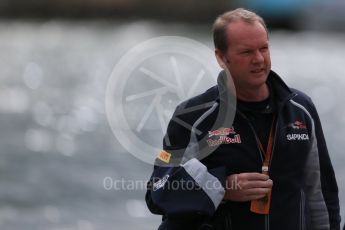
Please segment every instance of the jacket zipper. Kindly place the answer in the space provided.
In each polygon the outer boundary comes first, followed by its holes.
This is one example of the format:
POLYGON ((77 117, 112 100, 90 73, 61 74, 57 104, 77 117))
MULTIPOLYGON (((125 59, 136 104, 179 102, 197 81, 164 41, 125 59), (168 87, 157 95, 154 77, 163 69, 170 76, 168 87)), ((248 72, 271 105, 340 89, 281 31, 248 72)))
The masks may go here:
POLYGON ((225 222, 226 228, 227 230, 231 230, 232 229, 231 218, 230 214, 228 213, 226 213, 226 224, 225 222))
POLYGON ((303 189, 302 191, 301 189, 300 205, 300 230, 304 230, 305 228, 305 218, 304 214, 305 210, 305 197, 303 189))

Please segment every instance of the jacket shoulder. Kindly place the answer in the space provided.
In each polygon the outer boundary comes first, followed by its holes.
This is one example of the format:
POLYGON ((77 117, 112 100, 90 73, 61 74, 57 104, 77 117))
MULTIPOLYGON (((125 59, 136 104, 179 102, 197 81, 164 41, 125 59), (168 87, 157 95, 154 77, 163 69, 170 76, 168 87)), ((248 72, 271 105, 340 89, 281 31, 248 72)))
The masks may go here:
POLYGON ((294 88, 290 88, 292 92, 296 94, 297 96, 294 98, 296 99, 302 102, 302 101, 311 102, 312 102, 311 98, 305 93, 299 90, 294 88))
POLYGON ((218 87, 216 86, 214 86, 205 91, 205 92, 195 96, 182 102, 177 106, 177 110, 180 109, 185 109, 196 106, 201 106, 205 105, 207 108, 207 104, 211 102, 215 101, 218 96, 218 87))
POLYGON ((291 88, 291 91, 297 95, 292 99, 292 100, 303 106, 311 115, 313 118, 316 114, 317 116, 317 112, 314 104, 312 100, 308 95, 301 91, 293 88, 291 88))
POLYGON ((178 156, 184 153, 184 149, 189 144, 190 134, 191 128, 196 120, 200 117, 203 112, 211 107, 218 94, 218 87, 214 86, 203 93, 187 100, 179 104, 176 109, 168 125, 167 132, 163 142, 163 148, 170 151, 175 149, 181 150, 181 152, 175 151, 173 156, 178 156), (169 143, 165 141, 169 139, 169 143))

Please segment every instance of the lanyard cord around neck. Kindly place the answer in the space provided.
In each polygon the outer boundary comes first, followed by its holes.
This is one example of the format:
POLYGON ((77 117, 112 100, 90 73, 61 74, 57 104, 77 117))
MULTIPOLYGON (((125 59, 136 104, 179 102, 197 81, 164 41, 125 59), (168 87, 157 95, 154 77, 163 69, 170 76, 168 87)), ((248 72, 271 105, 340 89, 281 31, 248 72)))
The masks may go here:
POLYGON ((256 138, 257 142, 258 142, 261 153, 264 154, 264 159, 262 169, 262 173, 268 175, 268 169, 271 156, 273 144, 274 134, 274 128, 275 120, 275 115, 273 115, 273 117, 269 134, 269 137, 266 149, 266 151, 265 152, 262 143, 256 135, 256 138))

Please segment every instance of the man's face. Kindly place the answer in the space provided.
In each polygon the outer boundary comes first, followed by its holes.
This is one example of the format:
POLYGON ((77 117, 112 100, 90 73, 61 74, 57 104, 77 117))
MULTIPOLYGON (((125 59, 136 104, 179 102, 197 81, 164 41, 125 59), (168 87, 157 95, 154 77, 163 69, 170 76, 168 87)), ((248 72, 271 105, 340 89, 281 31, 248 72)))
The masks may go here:
POLYGON ((231 73, 233 80, 237 89, 258 89, 264 85, 271 68, 271 64, 267 32, 263 26, 258 22, 251 24, 242 21, 232 22, 227 28, 227 34, 228 50, 224 53, 217 52, 217 56, 221 58, 231 73))

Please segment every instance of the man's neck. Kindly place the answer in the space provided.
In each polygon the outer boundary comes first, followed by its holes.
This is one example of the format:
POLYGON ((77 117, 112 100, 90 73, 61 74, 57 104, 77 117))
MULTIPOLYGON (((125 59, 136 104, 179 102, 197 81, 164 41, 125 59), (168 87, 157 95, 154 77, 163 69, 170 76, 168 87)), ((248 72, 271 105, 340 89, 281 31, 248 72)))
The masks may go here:
POLYGON ((269 97, 269 89, 266 83, 260 87, 260 88, 252 90, 253 89, 238 89, 236 90, 237 98, 243 101, 247 101, 254 102, 262 101, 269 97))

